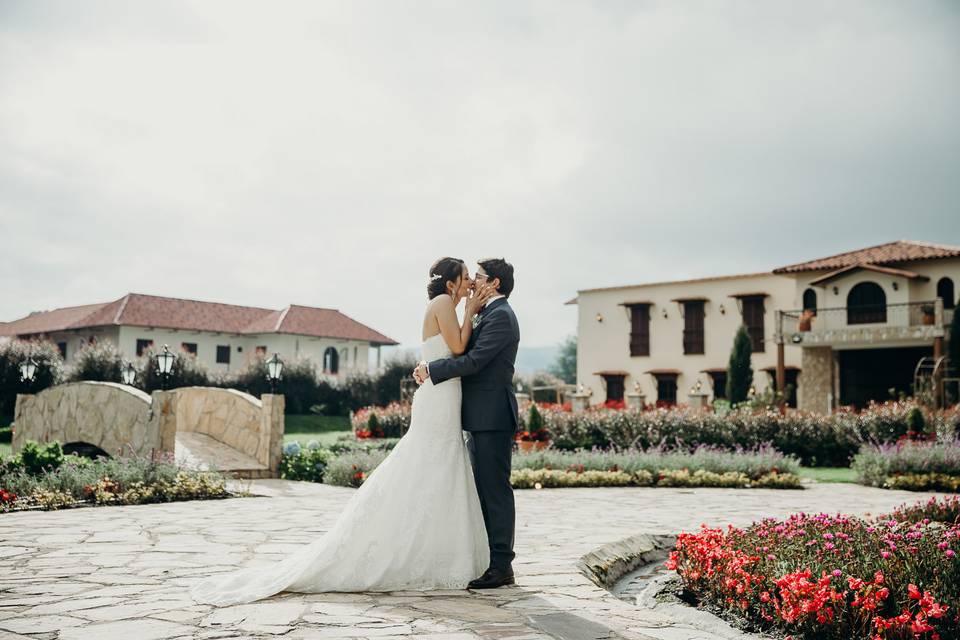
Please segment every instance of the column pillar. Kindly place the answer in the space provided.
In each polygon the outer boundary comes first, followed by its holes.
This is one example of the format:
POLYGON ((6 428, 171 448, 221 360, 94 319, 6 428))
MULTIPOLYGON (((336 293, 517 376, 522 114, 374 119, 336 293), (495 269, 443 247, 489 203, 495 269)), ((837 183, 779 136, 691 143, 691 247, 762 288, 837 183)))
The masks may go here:
POLYGON ((270 477, 277 477, 279 472, 279 466, 281 458, 285 424, 285 396, 281 394, 265 394, 261 396, 262 408, 261 417, 260 440, 258 447, 258 462, 267 466, 270 471, 270 477))
POLYGON ((158 452, 173 454, 175 449, 175 440, 177 428, 177 391, 170 391, 156 390, 151 393, 151 428, 155 430, 156 435, 154 439, 155 447, 158 452))

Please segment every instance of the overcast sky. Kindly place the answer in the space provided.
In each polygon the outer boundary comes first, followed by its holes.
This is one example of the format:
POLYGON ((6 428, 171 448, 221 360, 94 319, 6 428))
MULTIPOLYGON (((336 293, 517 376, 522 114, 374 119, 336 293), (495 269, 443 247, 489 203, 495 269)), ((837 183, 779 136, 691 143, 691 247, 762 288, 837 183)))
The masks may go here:
POLYGON ((337 308, 406 344, 418 344, 428 267, 439 256, 504 256, 516 266, 515 303, 526 346, 552 345, 576 330, 575 308, 562 306, 580 288, 754 271, 901 238, 960 243, 960 2, 677 2, 610 1, 396 2, 128 2, 0 0, 0 320, 13 320, 35 310, 112 300, 133 292, 278 308, 293 303, 337 308))

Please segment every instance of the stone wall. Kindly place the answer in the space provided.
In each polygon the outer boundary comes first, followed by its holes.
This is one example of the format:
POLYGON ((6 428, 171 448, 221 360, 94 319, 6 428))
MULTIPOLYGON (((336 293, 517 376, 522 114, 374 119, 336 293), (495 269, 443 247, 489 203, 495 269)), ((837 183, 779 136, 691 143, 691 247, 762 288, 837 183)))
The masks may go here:
POLYGON ((831 404, 833 387, 834 355, 832 347, 803 347, 802 352, 802 380, 798 392, 798 405, 801 410, 829 413, 832 409, 831 404))
POLYGON ((263 442, 261 436, 261 425, 262 402, 253 396, 236 390, 204 387, 187 387, 176 389, 176 429, 179 433, 188 431, 201 433, 256 459, 262 464, 266 464, 269 458, 268 443, 263 442))
POLYGON ((17 453, 28 439, 40 442, 57 441, 64 443, 84 442, 97 446, 114 457, 122 450, 128 454, 147 455, 161 448, 159 431, 153 425, 150 396, 135 388, 111 382, 78 382, 51 387, 35 395, 18 395, 15 410, 15 427, 12 448, 17 453))

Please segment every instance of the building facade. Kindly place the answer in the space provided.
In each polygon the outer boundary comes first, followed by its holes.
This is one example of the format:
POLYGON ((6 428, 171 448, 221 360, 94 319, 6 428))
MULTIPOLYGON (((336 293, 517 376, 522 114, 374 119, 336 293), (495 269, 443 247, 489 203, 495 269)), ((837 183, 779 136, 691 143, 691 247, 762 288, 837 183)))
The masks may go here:
POLYGON ((667 405, 691 402, 704 394, 707 401, 725 397, 726 371, 735 332, 745 324, 751 337, 755 391, 785 388, 790 406, 825 412, 840 406, 859 406, 900 393, 911 393, 922 361, 934 367, 944 353, 943 344, 957 299, 957 286, 960 282, 960 247, 900 241, 776 269, 771 272, 578 291, 574 304, 578 305, 578 383, 592 391, 593 402, 622 399, 631 392, 642 394, 646 402, 667 405))
POLYGON ((284 359, 312 359, 324 375, 334 377, 369 370, 370 350, 398 343, 336 310, 294 305, 278 310, 136 294, 130 294, 112 302, 63 308, 34 313, 3 325, 3 333, 10 337, 48 340, 57 345, 68 366, 84 345, 105 341, 112 343, 130 360, 142 356, 146 351, 167 345, 176 353, 190 354, 212 371, 224 373, 244 369, 252 359, 277 353, 284 359))

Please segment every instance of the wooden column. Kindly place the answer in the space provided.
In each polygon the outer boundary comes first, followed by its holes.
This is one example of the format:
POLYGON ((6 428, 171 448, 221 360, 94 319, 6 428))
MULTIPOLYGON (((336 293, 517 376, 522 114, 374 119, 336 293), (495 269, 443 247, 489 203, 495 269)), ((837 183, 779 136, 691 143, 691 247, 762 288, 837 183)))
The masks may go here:
POLYGON ((778 340, 777 345, 776 383, 778 393, 782 394, 786 394, 785 369, 785 362, 784 343, 778 340))
POLYGON ((943 356, 943 337, 934 337, 933 352, 933 358, 936 360, 943 356))

